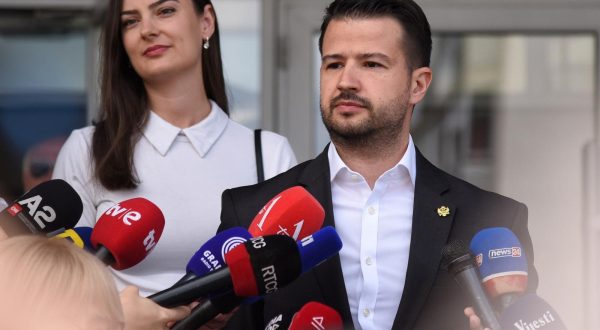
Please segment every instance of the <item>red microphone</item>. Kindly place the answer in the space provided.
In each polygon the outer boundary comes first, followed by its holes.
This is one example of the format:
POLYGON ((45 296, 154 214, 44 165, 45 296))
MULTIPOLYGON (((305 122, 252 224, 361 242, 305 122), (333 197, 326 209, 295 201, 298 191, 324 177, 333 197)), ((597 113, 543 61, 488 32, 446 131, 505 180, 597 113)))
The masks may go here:
POLYGON ((164 215, 156 205, 144 198, 133 198, 114 205, 103 214, 99 218, 91 236, 92 245, 97 249, 96 256, 106 264, 117 270, 133 267, 144 259, 152 250, 160 238, 164 228, 165 222, 164 215))
POLYGON ((339 313, 334 309, 326 305, 314 301, 306 304, 294 315, 288 330, 339 330, 343 329, 343 322, 339 313))
POLYGON ((309 235, 319 230, 323 223, 325 215, 325 211, 318 201, 305 189, 300 186, 294 186, 283 191, 271 199, 260 211, 255 217, 250 225, 248 230, 253 237, 276 234, 289 236, 296 240, 300 240, 309 235))

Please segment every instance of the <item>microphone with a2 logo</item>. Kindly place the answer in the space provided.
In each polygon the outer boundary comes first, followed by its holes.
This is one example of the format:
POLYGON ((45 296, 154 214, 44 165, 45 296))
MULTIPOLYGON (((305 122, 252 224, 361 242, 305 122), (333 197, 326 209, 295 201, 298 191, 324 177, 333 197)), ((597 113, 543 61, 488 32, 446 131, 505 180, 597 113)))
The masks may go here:
POLYGON ((481 280, 485 291, 492 300, 493 305, 500 315, 499 321, 502 329, 529 330, 539 329, 550 330, 567 329, 555 310, 541 298, 534 294, 525 294, 528 286, 528 268, 527 257, 519 240, 510 229, 502 227, 494 227, 482 230, 473 237, 470 244, 470 249, 475 257, 481 276, 481 280))
POLYGON ((83 205, 80 197, 70 185, 64 181, 59 179, 55 179, 39 184, 10 204, 0 214, 0 231, 4 232, 8 237, 20 235, 44 233, 50 235, 73 227, 80 219, 83 209, 83 205))
POLYGON ((165 221, 162 211, 154 204, 146 199, 138 197, 120 202, 111 207, 100 216, 92 232, 91 242, 96 251, 96 256, 106 264, 117 270, 130 268, 142 261, 152 250, 160 238, 164 229, 165 221))

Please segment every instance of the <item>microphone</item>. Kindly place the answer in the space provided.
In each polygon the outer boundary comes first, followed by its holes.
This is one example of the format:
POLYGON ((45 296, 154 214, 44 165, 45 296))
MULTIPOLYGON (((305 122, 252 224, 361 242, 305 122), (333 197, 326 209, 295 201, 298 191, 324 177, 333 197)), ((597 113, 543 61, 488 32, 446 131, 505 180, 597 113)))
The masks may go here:
POLYGON ((547 329, 566 329, 556 311, 540 297, 534 294, 524 294, 527 288, 528 280, 528 266, 526 256, 517 237, 510 229, 502 227, 494 227, 485 229, 476 234, 471 241, 470 248, 477 262, 485 290, 495 303, 498 311, 501 311, 500 318, 500 324, 503 330, 513 329, 526 330, 532 330, 540 328, 547 329))
POLYGON ((70 185, 63 180, 57 179, 53 179, 42 183, 34 187, 11 204, 0 213, 0 229, 5 232, 8 237, 20 235, 43 233, 52 233, 62 231, 69 228, 73 228, 80 218, 83 211, 83 205, 80 197, 70 185))
POLYGON ((186 269, 186 273, 175 285, 188 281, 208 273, 222 268, 225 264, 225 255, 238 245, 243 243, 252 237, 247 230, 241 227, 234 227, 223 231, 214 236, 201 246, 188 262, 186 269))
POLYGON ((213 292, 228 288, 234 287, 236 294, 246 297, 256 295, 260 292, 276 289, 279 284, 285 281, 289 282, 293 278, 299 274, 301 266, 295 242, 290 237, 279 235, 272 235, 263 237, 254 238, 235 248, 225 256, 227 266, 198 278, 178 285, 152 295, 148 297, 163 307, 173 307, 186 304, 213 292))
MULTIPOLYGON (((302 264, 301 269, 303 273, 310 270, 337 253, 341 250, 342 246, 341 240, 333 227, 328 226, 306 237, 297 244, 302 264)), ((203 302, 193 309, 192 313, 183 320, 175 324, 172 330, 178 330, 195 329, 211 320, 220 313, 228 313, 243 302, 244 298, 237 296, 235 292, 229 291, 229 292, 212 298, 203 302)))
POLYGON ((266 294, 276 291, 280 287, 288 284, 301 274, 303 269, 310 269, 336 253, 341 249, 341 241, 333 228, 329 227, 320 235, 312 235, 297 243, 290 237, 283 235, 272 235, 254 238, 238 246, 225 255, 225 261, 228 266, 191 281, 178 285, 157 293, 149 297, 160 305, 166 307, 172 307, 190 303, 198 298, 218 290, 233 287, 236 297, 248 297, 266 294), (320 253, 320 258, 315 256, 320 253))
MULTIPOLYGON (((230 238, 236 242, 235 236, 243 237, 244 241, 252 237, 280 234, 290 236, 296 240, 301 239, 315 232, 322 226, 324 219, 324 210, 318 201, 302 187, 295 186, 285 190, 270 200, 259 212, 249 226, 250 232, 239 227, 234 231, 227 230, 220 233, 204 244, 196 253, 188 263, 185 276, 175 283, 175 285, 185 282, 218 268, 205 267, 201 265, 206 265, 206 261, 201 260, 203 251, 210 253, 216 249, 230 238), (193 269, 194 265, 198 265, 200 269, 193 269)), ((212 262, 224 263, 225 259, 223 253, 220 259, 213 259, 212 262)))
POLYGON ((294 315, 288 330, 311 330, 315 329, 320 330, 343 330, 343 322, 339 313, 334 309, 326 305, 314 301, 306 304, 294 315))
POLYGON ((538 329, 549 330, 566 330, 567 328, 554 309, 546 302, 541 298, 534 294, 526 294, 515 301, 504 310, 500 317, 500 322, 502 330, 534 330, 538 329))
POLYGON ((274 197, 260 210, 251 223, 248 230, 253 237, 276 234, 289 236, 297 240, 301 239, 315 232, 320 229, 323 223, 325 215, 325 211, 318 201, 304 188, 300 186, 294 186, 283 191, 274 197))
POLYGON ((449 273, 453 275, 459 286, 463 288, 471 298, 480 317, 483 323, 492 330, 501 330, 500 326, 492 308, 482 288, 473 257, 465 246, 463 242, 459 240, 455 240, 445 245, 442 251, 442 266, 447 269, 449 273))
POLYGON ((95 252, 95 251, 91 243, 91 234, 93 229, 90 227, 77 227, 72 229, 68 229, 61 233, 50 238, 55 239, 66 239, 72 242, 76 246, 82 249, 84 249, 90 252, 95 252))
POLYGON ((99 218, 91 236, 92 246, 97 249, 96 256, 107 265, 119 270, 132 267, 139 263, 152 251, 162 234, 165 223, 164 215, 156 205, 144 198, 139 197, 117 203, 104 212, 99 218))
POLYGON ((528 266, 526 256, 518 239, 510 229, 502 227, 495 227, 482 230, 475 235, 471 241, 470 245, 470 249, 473 254, 478 265, 482 283, 486 292, 496 306, 496 310, 502 311, 507 307, 526 291, 528 282, 528 266))

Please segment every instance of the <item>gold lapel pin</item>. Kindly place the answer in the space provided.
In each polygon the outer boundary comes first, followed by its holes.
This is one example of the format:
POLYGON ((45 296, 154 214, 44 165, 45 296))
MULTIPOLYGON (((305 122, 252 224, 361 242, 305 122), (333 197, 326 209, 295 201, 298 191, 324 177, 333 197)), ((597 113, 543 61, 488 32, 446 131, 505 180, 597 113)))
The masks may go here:
POLYGON ((440 206, 437 210, 438 215, 441 217, 445 217, 449 215, 450 213, 450 209, 446 206, 440 206))

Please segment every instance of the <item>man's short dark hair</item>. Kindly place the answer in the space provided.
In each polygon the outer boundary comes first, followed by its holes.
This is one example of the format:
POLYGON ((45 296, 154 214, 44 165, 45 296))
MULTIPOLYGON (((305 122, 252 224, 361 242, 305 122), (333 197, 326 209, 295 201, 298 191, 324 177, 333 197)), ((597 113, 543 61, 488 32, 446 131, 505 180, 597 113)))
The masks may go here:
POLYGON ((413 0, 335 0, 327 7, 321 28, 321 32, 319 40, 319 49, 322 54, 323 39, 327 28, 332 19, 361 19, 389 17, 395 19, 403 28, 406 34, 404 40, 405 53, 409 68, 429 67, 432 46, 430 26, 425 15, 420 6, 416 4, 413 0))

